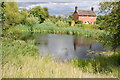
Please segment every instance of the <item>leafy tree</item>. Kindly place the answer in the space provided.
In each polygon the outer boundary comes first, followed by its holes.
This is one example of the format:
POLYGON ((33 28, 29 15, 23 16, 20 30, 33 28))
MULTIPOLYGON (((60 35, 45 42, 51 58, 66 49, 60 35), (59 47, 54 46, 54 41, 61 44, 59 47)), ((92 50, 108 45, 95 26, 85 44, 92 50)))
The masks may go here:
POLYGON ((52 15, 54 16, 49 16, 49 20, 50 20, 54 23, 58 22, 57 21, 56 16, 52 15))
POLYGON ((59 20, 59 21, 56 22, 56 26, 61 27, 68 27, 68 24, 64 21, 59 20))
POLYGON ((109 31, 110 33, 109 37, 111 37, 109 39, 111 40, 113 49, 115 50, 117 47, 120 47, 120 1, 118 2, 114 2, 110 3, 112 2, 108 3, 113 6, 109 7, 107 2, 107 6, 106 4, 105 6, 106 3, 102 3, 102 5, 100 4, 102 7, 107 7, 104 9, 100 11, 103 12, 107 10, 105 9, 109 10, 108 9, 110 10, 106 12, 108 12, 110 13, 107 13, 104 21, 105 30, 109 31))
POLYGON ((23 19, 23 17, 18 10, 18 6, 16 2, 3 2, 2 5, 3 13, 2 18, 4 27, 5 26, 13 26, 20 23, 23 19))
POLYGON ((83 22, 79 20, 78 20, 74 23, 78 24, 82 24, 83 22))
POLYGON ((48 8, 46 7, 43 8, 46 14, 45 13, 46 17, 50 17, 49 16, 48 8))
POLYGON ((114 2, 102 2, 100 3, 99 4, 100 7, 99 8, 99 13, 107 14, 111 12, 116 3, 114 2))
POLYGON ((23 9, 20 13, 22 14, 23 18, 22 22, 21 23, 21 24, 25 25, 29 22, 27 20, 29 19, 27 19, 29 16, 29 12, 25 9, 23 9))
POLYGON ((37 6, 35 7, 29 10, 31 11, 28 12, 31 12, 29 13, 35 17, 38 17, 40 23, 44 22, 45 19, 48 18, 49 14, 48 13, 48 9, 46 8, 42 8, 39 6, 37 6))
POLYGON ((105 29, 106 27, 104 25, 104 21, 106 17, 106 15, 98 15, 96 20, 96 24, 99 24, 95 26, 98 26, 95 28, 97 28, 101 30, 105 29))
POLYGON ((66 21, 67 21, 68 24, 71 25, 73 20, 73 15, 69 15, 69 16, 66 21))
POLYGON ((83 23, 83 22, 79 20, 78 19, 75 23, 76 26, 81 27, 83 23))
POLYGON ((30 16, 31 17, 27 17, 25 21, 24 21, 26 25, 31 26, 29 27, 33 27, 35 24, 39 24, 38 17, 30 16))
POLYGON ((74 26, 75 25, 75 21, 73 20, 72 19, 71 26, 74 26))
POLYGON ((2 6, 1 8, 2 4, 0 1, 0 26, 2 22, 2 13, 3 15, 2 6))

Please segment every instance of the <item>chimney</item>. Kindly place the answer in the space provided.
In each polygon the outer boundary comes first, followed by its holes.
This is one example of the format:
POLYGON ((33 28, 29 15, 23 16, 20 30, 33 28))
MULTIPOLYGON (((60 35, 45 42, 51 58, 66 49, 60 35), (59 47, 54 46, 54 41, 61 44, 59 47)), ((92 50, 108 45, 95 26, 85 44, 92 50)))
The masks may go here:
POLYGON ((94 9, 95 8, 91 7, 91 11, 94 11, 94 9))
POLYGON ((78 7, 76 5, 75 10, 75 12, 78 12, 78 7))

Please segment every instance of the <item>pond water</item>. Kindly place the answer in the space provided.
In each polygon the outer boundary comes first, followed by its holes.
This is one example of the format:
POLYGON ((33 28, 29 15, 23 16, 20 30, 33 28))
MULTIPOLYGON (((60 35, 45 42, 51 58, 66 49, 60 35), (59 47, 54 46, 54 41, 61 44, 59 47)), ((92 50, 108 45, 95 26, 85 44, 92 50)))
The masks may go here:
POLYGON ((75 58, 84 59, 89 58, 94 56, 91 56, 90 52, 95 52, 93 51, 97 52, 95 51, 99 52, 106 51, 103 47, 103 43, 101 43, 95 42, 95 40, 91 38, 82 37, 80 36, 70 35, 66 35, 50 34, 44 34, 46 35, 40 34, 38 37, 38 38, 37 42, 39 43, 38 47, 40 51, 40 56, 45 56, 49 54, 51 55, 53 59, 58 60, 63 60, 61 61, 67 60, 71 60, 75 58))

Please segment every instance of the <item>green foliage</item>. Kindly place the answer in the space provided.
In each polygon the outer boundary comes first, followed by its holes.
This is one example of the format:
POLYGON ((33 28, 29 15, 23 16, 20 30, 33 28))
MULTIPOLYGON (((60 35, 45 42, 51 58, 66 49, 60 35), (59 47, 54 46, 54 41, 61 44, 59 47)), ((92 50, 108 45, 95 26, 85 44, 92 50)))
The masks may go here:
POLYGON ((46 8, 42 8, 39 6, 37 6, 35 7, 29 10, 31 11, 28 12, 31 12, 29 13, 35 17, 38 17, 40 23, 44 22, 45 19, 48 18, 49 14, 48 13, 48 9, 46 8))
POLYGON ((46 19, 44 22, 44 24, 54 24, 53 21, 49 20, 51 19, 46 19))
POLYGON ((99 9, 99 13, 107 14, 111 12, 113 7, 115 6, 116 2, 111 2, 113 1, 109 2, 103 2, 99 3, 99 7, 100 5, 99 9))
POLYGON ((83 23, 82 21, 78 20, 75 22, 75 25, 79 27, 80 26, 81 27, 83 23))
MULTIPOLYGON (((92 27, 88 28, 90 27, 86 28, 82 27, 83 28, 79 27, 81 28, 77 27, 73 26, 75 27, 65 27, 61 26, 63 27, 58 27, 54 24, 50 22, 49 24, 49 19, 48 22, 46 20, 45 23, 39 24, 34 25, 34 28, 33 26, 31 31, 31 27, 25 26, 26 27, 22 27, 22 30, 26 32, 32 32, 30 31, 35 32, 37 32, 44 33, 42 32, 46 33, 50 33, 63 34, 78 35, 87 36, 96 38, 101 37, 106 38, 102 36, 105 35, 109 35, 109 33, 105 31, 101 30, 95 30, 90 28, 92 27)), ((93 26, 92 24, 91 26, 93 26)))
POLYGON ((39 24, 38 17, 29 16, 31 17, 27 17, 25 21, 24 20, 25 25, 32 26, 36 25, 34 24, 39 24))
POLYGON ((61 27, 68 27, 69 25, 64 21, 60 21, 60 20, 56 22, 56 26, 61 27))
POLYGON ((6 30, 3 30, 2 32, 2 36, 8 38, 15 40, 19 40, 25 38, 25 37, 28 38, 28 36, 31 34, 23 31, 27 31, 31 29, 29 26, 24 25, 20 24, 21 25, 13 26, 10 28, 6 30))
POLYGON ((96 20, 96 24, 98 24, 97 27, 98 29, 102 30, 106 28, 104 24, 104 21, 106 17, 106 15, 98 15, 96 20))
POLYGON ((75 66, 81 68, 83 71, 87 72, 86 71, 90 72, 99 73, 107 73, 112 72, 115 74, 117 74, 116 77, 117 75, 118 77, 117 71, 116 73, 117 69, 115 72, 113 72, 113 69, 117 68, 115 67, 119 68, 120 67, 119 62, 120 58, 120 54, 118 53, 116 54, 111 55, 113 56, 106 57, 102 56, 91 59, 85 59, 87 60, 79 59, 81 60, 77 59, 72 60, 72 62, 74 65, 75 66))
MULTIPOLYGON (((109 35, 108 39, 111 40, 113 49, 114 50, 118 47, 120 47, 120 34, 119 36, 120 32, 120 18, 119 20, 120 16, 119 14, 120 12, 120 1, 118 2, 107 3, 108 5, 112 5, 112 8, 106 5, 101 5, 101 7, 107 7, 101 11, 104 11, 110 9, 108 14, 104 16, 106 17, 105 18, 103 22, 102 22, 105 28, 105 30, 110 32, 110 37, 109 35)), ((104 3, 102 4, 107 4, 105 3, 104 3)))
POLYGON ((20 56, 20 55, 25 56, 38 56, 39 53, 37 48, 34 46, 34 42, 32 41, 28 41, 27 43, 24 41, 18 40, 14 40, 6 38, 2 38, 2 63, 3 65, 7 63, 12 63, 13 65, 17 65, 15 64, 19 65, 20 62, 21 64, 20 58, 19 60, 20 56), (13 59, 15 59, 14 63, 13 60, 13 59))
POLYGON ((23 16, 19 13, 18 8, 18 6, 16 2, 3 2, 2 4, 3 14, 2 18, 4 26, 13 26, 20 23, 23 19, 23 16))
POLYGON ((4 38, 5 36, 11 38, 11 39, 15 39, 16 40, 16 39, 20 39, 22 35, 22 32, 20 28, 17 28, 17 27, 12 27, 6 30, 6 32, 4 33, 4 38), (5 33, 7 33, 5 34, 5 33), (21 35, 21 36, 20 36, 21 35))
POLYGON ((55 24, 57 21, 56 17, 54 16, 49 16, 49 20, 53 22, 55 24))
POLYGON ((2 23, 2 19, 3 11, 2 6, 2 2, 0 2, 0 25, 2 23))
POLYGON ((95 27, 98 25, 89 24, 82 24, 82 28, 87 29, 96 30, 100 30, 95 27))
POLYGON ((49 16, 48 8, 46 7, 42 8, 44 9, 46 17, 48 18, 49 16))
POLYGON ((75 21, 72 20, 71 25, 72 26, 76 25, 75 24, 75 21))
POLYGON ((79 20, 78 20, 74 23, 79 24, 83 24, 83 22, 79 20))

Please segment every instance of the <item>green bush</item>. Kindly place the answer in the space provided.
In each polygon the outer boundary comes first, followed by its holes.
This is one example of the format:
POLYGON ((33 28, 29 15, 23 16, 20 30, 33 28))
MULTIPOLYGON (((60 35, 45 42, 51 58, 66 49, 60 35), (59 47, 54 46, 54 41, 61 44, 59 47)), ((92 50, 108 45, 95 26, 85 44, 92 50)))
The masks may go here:
POLYGON ((29 17, 28 17, 21 23, 24 25, 30 26, 34 26, 35 24, 39 24, 39 21, 37 17, 31 16, 29 17))
POLYGON ((61 27, 68 27, 69 25, 64 21, 60 21, 60 20, 56 22, 56 26, 61 27))
POLYGON ((19 40, 14 40, 6 38, 3 38, 2 41, 2 63, 5 64, 9 62, 12 62, 12 58, 16 59, 15 62, 18 61, 17 64, 20 62, 19 59, 20 55, 25 56, 38 56, 39 52, 38 50, 34 45, 34 41, 29 41, 26 43, 25 41, 19 40))
POLYGON ((44 22, 44 24, 54 24, 50 19, 46 19, 44 22))
POLYGON ((79 24, 83 24, 83 22, 79 20, 78 20, 74 23, 79 24))
POLYGON ((72 60, 72 62, 74 65, 75 66, 80 68, 84 71, 98 73, 107 73, 112 72, 115 74, 118 72, 113 72, 114 69, 116 69, 116 67, 119 68, 120 66, 119 59, 120 61, 120 55, 118 52, 117 54, 113 54, 113 55, 108 57, 102 56, 90 59, 82 60, 84 59, 76 59, 72 60))
POLYGON ((12 27, 10 28, 5 31, 3 31, 4 38, 5 37, 7 37, 13 39, 20 39, 22 37, 19 35, 22 35, 22 30, 20 28, 14 27, 12 27))

